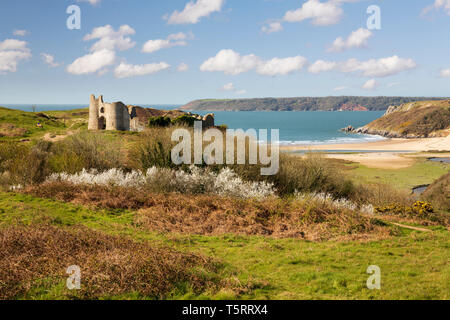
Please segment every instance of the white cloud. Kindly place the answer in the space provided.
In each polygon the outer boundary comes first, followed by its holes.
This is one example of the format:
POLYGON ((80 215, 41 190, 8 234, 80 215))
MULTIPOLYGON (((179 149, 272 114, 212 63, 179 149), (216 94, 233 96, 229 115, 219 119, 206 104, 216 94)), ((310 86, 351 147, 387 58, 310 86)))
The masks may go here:
POLYGON ((142 52, 147 53, 152 53, 160 50, 177 46, 187 46, 187 40, 193 38, 192 34, 187 35, 187 34, 180 32, 181 33, 173 34, 169 35, 166 39, 162 39, 150 40, 145 43, 142 48, 142 52))
POLYGON ((425 8, 422 12, 422 14, 426 14, 432 10, 434 9, 439 10, 444 10, 449 16, 450 14, 450 0, 435 0, 434 4, 425 8))
POLYGON ((256 68, 260 62, 260 58, 252 54, 250 55, 242 56, 234 51, 229 49, 219 51, 215 57, 210 58, 203 63, 200 68, 201 71, 218 72, 223 72, 226 74, 237 75, 241 73, 247 72, 251 70, 256 68))
POLYGON ((14 39, 7 39, 0 43, 0 74, 4 74, 8 72, 17 72, 17 67, 20 61, 28 59, 32 57, 31 51, 27 46, 27 42, 14 39))
POLYGON ((24 51, 29 50, 27 47, 27 42, 15 39, 5 39, 2 43, 0 40, 0 51, 6 51, 11 50, 24 51))
POLYGON ((94 6, 99 4, 101 1, 102 0, 77 0, 77 2, 88 2, 92 5, 94 6))
POLYGON ((450 78, 450 69, 442 69, 440 73, 440 76, 446 78, 450 78))
POLYGON ((102 69, 107 66, 114 64, 115 60, 115 52, 107 49, 103 49, 86 55, 77 59, 71 64, 67 68, 67 72, 76 75, 81 75, 94 73, 102 69))
POLYGON ((230 83, 225 84, 222 88, 222 90, 227 91, 232 91, 236 89, 234 84, 230 82, 230 83))
POLYGON ((341 37, 337 38, 329 49, 328 51, 333 52, 341 52, 353 48, 358 48, 367 47, 368 39, 374 34, 370 30, 361 28, 351 33, 349 37, 345 40, 341 37))
POLYGON ((185 63, 181 63, 177 68, 177 71, 180 72, 184 72, 189 70, 189 66, 185 63))
POLYGON ((369 80, 363 84, 362 89, 369 90, 373 90, 380 85, 379 84, 375 79, 371 79, 369 80))
POLYGON ((342 3, 349 2, 358 2, 364 0, 330 0, 321 2, 320 0, 306 0, 301 7, 295 10, 287 11, 282 19, 279 19, 275 22, 269 22, 267 26, 262 27, 262 31, 266 33, 271 33, 283 30, 282 22, 301 22, 309 20, 311 24, 318 26, 327 26, 336 24, 342 19, 344 11, 341 7, 342 3))
POLYGON ((134 47, 136 43, 132 41, 130 37, 126 37, 135 34, 135 30, 127 25, 122 25, 116 32, 111 25, 105 25, 105 26, 94 28, 92 32, 86 35, 83 39, 85 41, 89 41, 99 39, 91 48, 92 53, 93 52, 105 49, 110 50, 116 50, 123 51, 128 50, 134 47))
POLYGON ((335 62, 326 61, 322 60, 318 60, 308 68, 308 70, 310 73, 317 74, 323 72, 331 71, 335 69, 337 67, 337 63, 335 62))
POLYGON ((342 91, 348 89, 348 87, 346 86, 340 86, 333 89, 335 91, 342 91))
POLYGON ((13 31, 13 35, 18 36, 22 36, 22 37, 27 35, 28 33, 28 31, 26 30, 17 30, 17 29, 13 31))
POLYGON ((279 22, 272 22, 267 25, 269 26, 263 26, 261 30, 262 30, 262 32, 269 34, 271 33, 278 32, 283 30, 283 27, 281 23, 279 22))
POLYGON ((340 21, 343 14, 343 10, 340 6, 340 1, 335 1, 321 2, 318 0, 308 0, 303 4, 301 8, 294 10, 286 12, 283 20, 287 22, 301 22, 305 20, 311 20, 312 25, 322 26, 326 26, 335 24, 340 21))
POLYGON ((223 91, 231 92, 231 91, 235 94, 239 95, 243 95, 243 94, 247 93, 247 91, 242 89, 238 90, 235 86, 234 83, 231 82, 226 84, 220 89, 223 91))
POLYGON ((196 2, 190 1, 192 2, 187 3, 183 11, 174 11, 168 18, 168 24, 195 24, 199 22, 202 17, 208 17, 211 13, 220 11, 226 0, 197 0, 196 2))
POLYGON ((238 53, 229 49, 219 51, 215 57, 210 58, 203 63, 200 68, 201 71, 216 72, 223 72, 226 74, 236 75, 253 70, 262 75, 267 75, 271 76, 280 75, 285 75, 296 71, 300 71, 306 63, 306 59, 300 56, 284 58, 276 58, 266 61, 253 54, 242 56, 238 53))
POLYGON ((309 68, 309 72, 317 74, 323 72, 337 70, 346 73, 359 73, 364 76, 369 77, 385 77, 393 75, 416 68, 417 65, 414 60, 401 58, 395 55, 394 56, 380 59, 373 59, 365 61, 360 61, 356 59, 352 59, 342 62, 334 62, 318 60, 309 68))
POLYGON ((262 62, 257 68, 257 72, 262 75, 276 76, 277 75, 286 75, 292 73, 296 71, 300 71, 305 65, 307 61, 305 57, 299 56, 294 57, 284 58, 274 58, 268 61, 262 62))
POLYGON ((115 70, 115 77, 120 78, 125 78, 137 76, 142 76, 156 73, 166 69, 170 68, 170 65, 164 62, 159 63, 155 63, 140 65, 133 65, 122 62, 115 70))
POLYGON ((43 53, 42 52, 41 57, 44 62, 45 63, 51 67, 58 67, 59 65, 59 63, 55 62, 55 59, 53 55, 47 53, 43 53))
POLYGON ((356 59, 351 59, 345 62, 341 66, 341 72, 361 72, 364 76, 371 77, 384 77, 394 75, 399 73, 405 71, 416 68, 417 65, 414 60, 401 58, 395 55, 394 56, 385 58, 377 59, 373 59, 365 61, 360 61, 356 59))

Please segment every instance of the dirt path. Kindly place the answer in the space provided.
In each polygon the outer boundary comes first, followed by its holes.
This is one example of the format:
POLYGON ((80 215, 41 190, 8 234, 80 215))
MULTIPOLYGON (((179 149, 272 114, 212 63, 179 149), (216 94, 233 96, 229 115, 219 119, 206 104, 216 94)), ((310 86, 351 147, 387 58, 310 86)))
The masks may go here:
POLYGON ((75 131, 69 131, 64 135, 55 135, 51 133, 48 133, 44 135, 43 139, 46 141, 53 142, 57 142, 63 140, 67 137, 72 135, 76 133, 75 131))
POLYGON ((385 222, 399 227, 408 229, 417 231, 426 232, 431 232, 433 231, 428 229, 416 227, 405 225, 399 223, 389 222, 385 222))

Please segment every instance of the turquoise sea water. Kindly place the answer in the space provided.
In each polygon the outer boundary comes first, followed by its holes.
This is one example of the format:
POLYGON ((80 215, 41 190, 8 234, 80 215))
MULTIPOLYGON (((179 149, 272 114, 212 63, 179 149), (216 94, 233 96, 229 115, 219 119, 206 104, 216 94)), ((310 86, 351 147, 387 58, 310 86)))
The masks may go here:
POLYGON ((280 143, 283 145, 295 145, 352 143, 381 140, 384 138, 378 136, 351 134, 342 132, 339 130, 350 125, 356 128, 363 126, 382 116, 385 112, 214 112, 216 117, 216 124, 226 124, 231 129, 280 129, 280 143))
MULTIPOLYGON (((382 137, 366 135, 347 134, 339 130, 351 124, 355 128, 365 125, 382 116, 384 112, 231 112, 219 111, 214 113, 216 117, 216 124, 225 124, 231 129, 280 129, 280 143, 283 145, 295 145, 299 144, 303 145, 324 144, 352 143, 381 140, 382 137)), ((67 110, 83 108, 87 108, 87 105, 36 105, 36 111, 67 110)), ((180 106, 168 105, 144 105, 142 106, 162 109, 174 109, 180 106)), ((27 111, 31 111, 30 105, 4 105, 7 107, 27 111)), ((203 115, 210 112, 202 112, 194 111, 203 115)))

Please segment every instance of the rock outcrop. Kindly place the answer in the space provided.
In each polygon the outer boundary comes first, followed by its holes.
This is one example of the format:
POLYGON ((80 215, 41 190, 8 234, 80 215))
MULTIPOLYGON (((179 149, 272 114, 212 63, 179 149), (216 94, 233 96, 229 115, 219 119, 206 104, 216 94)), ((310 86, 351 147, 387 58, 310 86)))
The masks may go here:
POLYGON ((367 125, 352 131, 354 133, 376 135, 391 138, 404 138, 411 139, 416 138, 445 137, 450 135, 450 100, 442 101, 427 101, 403 104, 399 106, 390 106, 382 118, 378 119, 367 125))

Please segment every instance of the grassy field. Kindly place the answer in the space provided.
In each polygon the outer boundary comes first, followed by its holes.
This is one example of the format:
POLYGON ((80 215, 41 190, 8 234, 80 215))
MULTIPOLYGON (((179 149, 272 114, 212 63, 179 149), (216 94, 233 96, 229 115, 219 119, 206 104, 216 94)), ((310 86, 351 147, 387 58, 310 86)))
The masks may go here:
POLYGON ((344 168, 348 174, 355 182, 364 183, 382 183, 390 185, 401 190, 410 190, 416 186, 430 184, 445 174, 450 170, 450 164, 432 162, 423 157, 419 156, 415 158, 416 161, 413 166, 402 169, 387 169, 369 168, 366 166, 355 163, 345 165, 344 168))
MULTIPOLYGON (((69 229, 79 225, 109 234, 122 236, 143 242, 172 247, 183 252, 200 253, 218 260, 224 265, 219 275, 238 284, 237 288, 227 287, 214 291, 195 294, 189 290, 183 290, 172 294, 171 299, 439 299, 449 299, 450 287, 450 271, 448 231, 442 227, 430 227, 431 232, 427 233, 392 227, 401 232, 401 236, 377 241, 312 242, 301 240, 232 235, 212 236, 198 236, 166 234, 145 231, 133 224, 136 212, 127 210, 118 210, 96 209, 18 194, 0 193, 0 227, 16 225, 50 224, 62 229, 69 229), (366 268, 371 265, 379 265, 382 273, 382 290, 371 291, 366 288, 366 268)), ((23 298, 32 299, 66 299, 70 296, 62 281, 57 285, 48 286, 40 282, 23 298)), ((149 298, 130 292, 116 297, 107 296, 104 298, 149 298)))

